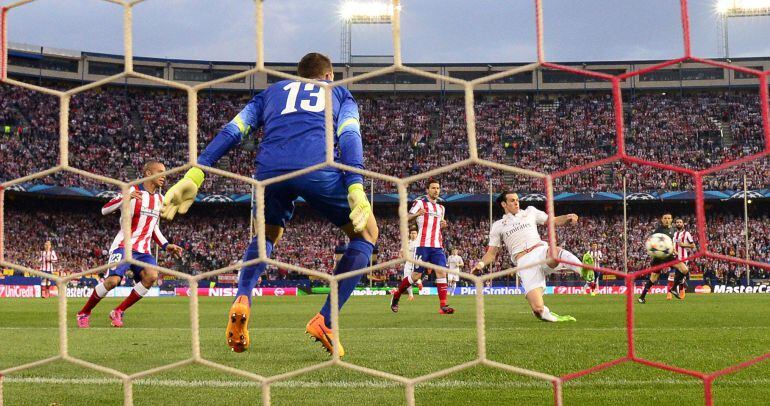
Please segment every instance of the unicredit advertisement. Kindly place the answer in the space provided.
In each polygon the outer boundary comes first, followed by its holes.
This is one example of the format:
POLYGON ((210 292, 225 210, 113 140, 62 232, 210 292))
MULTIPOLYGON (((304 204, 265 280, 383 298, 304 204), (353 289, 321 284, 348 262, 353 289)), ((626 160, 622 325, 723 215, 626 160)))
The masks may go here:
POLYGON ((28 298, 41 297, 41 289, 39 285, 0 285, 0 298, 28 298))

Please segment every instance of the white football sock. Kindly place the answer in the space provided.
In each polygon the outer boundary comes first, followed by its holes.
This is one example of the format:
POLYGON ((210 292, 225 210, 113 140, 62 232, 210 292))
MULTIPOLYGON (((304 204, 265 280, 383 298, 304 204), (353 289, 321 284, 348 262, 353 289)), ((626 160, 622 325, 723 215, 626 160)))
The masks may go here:
POLYGON ((150 290, 140 283, 138 283, 134 286, 134 290, 139 296, 144 297, 148 292, 150 290))
POLYGON ((106 288, 103 283, 99 283, 94 289, 94 290, 96 294, 99 298, 104 298, 108 292, 106 288))
MULTIPOLYGON (((578 264, 582 263, 575 255, 565 249, 561 249, 559 255, 559 259, 567 261, 578 264)), ((563 263, 559 263, 555 269, 565 269, 563 268, 569 269, 579 274, 581 273, 582 266, 572 265, 563 263)))
POLYGON ((552 314, 551 315, 550 309, 546 306, 544 306, 542 313, 537 317, 545 321, 553 322, 557 322, 557 318, 552 314))

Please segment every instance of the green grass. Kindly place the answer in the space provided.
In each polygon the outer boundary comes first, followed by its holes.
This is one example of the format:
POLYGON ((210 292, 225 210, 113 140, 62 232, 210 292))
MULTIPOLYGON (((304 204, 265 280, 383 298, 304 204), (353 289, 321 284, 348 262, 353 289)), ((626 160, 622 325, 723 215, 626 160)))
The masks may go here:
MULTIPOLYGON (((492 360, 556 375, 566 374, 626 355, 624 296, 548 296, 547 303, 554 312, 576 316, 578 323, 549 324, 535 320, 522 296, 502 297, 486 297, 486 340, 488 357, 492 360)), ((635 305, 637 356, 709 373, 770 351, 770 308, 767 295, 689 295, 684 302, 667 301, 661 296, 649 296, 647 305, 635 305)), ((341 315, 342 338, 348 362, 413 378, 477 358, 477 338, 473 297, 450 298, 458 312, 451 316, 438 315, 436 297, 419 297, 413 302, 404 302, 398 315, 388 311, 388 297, 353 297, 341 315)), ((78 330, 73 319, 84 299, 70 299, 68 313, 69 352, 73 356, 131 374, 191 357, 189 304, 185 298, 147 298, 125 313, 126 328, 110 329, 106 315, 119 301, 107 298, 92 314, 92 329, 78 330)), ((205 359, 268 376, 327 361, 328 356, 304 334, 304 324, 317 312, 324 296, 255 298, 251 328, 252 349, 244 354, 233 354, 224 344, 224 324, 230 298, 200 298, 201 351, 205 359)), ((627 363, 566 383, 564 390, 564 404, 616 405, 703 404, 703 386, 700 380, 636 364, 627 363)), ((73 404, 122 405, 122 384, 101 373, 59 361, 4 377, 3 390, 5 405, 73 404)), ((415 391, 417 404, 553 404, 552 386, 545 382, 491 368, 477 366, 418 386, 415 391)), ((135 405, 201 404, 210 405, 255 404, 261 403, 260 387, 238 377, 196 364, 145 378, 133 385, 135 405)), ((334 366, 275 384, 270 393, 274 404, 404 404, 404 388, 400 385, 334 366)), ((0 299, 0 370, 58 354, 57 303, 52 299, 0 299)), ((766 404, 770 396, 770 362, 764 362, 738 373, 718 379, 714 384, 715 404, 766 404)))

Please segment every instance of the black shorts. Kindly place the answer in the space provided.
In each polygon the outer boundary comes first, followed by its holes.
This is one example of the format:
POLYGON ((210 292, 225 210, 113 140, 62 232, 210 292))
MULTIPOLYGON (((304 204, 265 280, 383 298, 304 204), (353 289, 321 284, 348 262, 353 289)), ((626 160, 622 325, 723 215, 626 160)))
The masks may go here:
MULTIPOLYGON (((652 267, 668 262, 676 260, 678 258, 674 255, 665 258, 657 259, 652 259, 651 266, 652 267)), ((665 267, 651 273, 661 274, 668 273, 670 268, 671 267, 665 267)))

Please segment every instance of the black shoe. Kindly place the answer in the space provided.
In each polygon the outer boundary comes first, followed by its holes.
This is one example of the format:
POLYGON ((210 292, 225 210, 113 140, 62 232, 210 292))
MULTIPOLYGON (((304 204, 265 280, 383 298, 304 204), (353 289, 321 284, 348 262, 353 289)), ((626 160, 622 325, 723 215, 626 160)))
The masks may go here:
POLYGON ((679 286, 675 286, 671 288, 670 292, 672 295, 673 296, 678 299, 681 300, 681 297, 679 293, 679 286))
POLYGON ((639 297, 637 300, 637 302, 641 304, 645 304, 646 303, 646 299, 642 297, 639 297))
POLYGON ((390 307, 392 311, 392 312, 397 313, 399 309, 399 304, 398 306, 399 301, 399 297, 398 299, 394 294, 391 299, 390 307))

